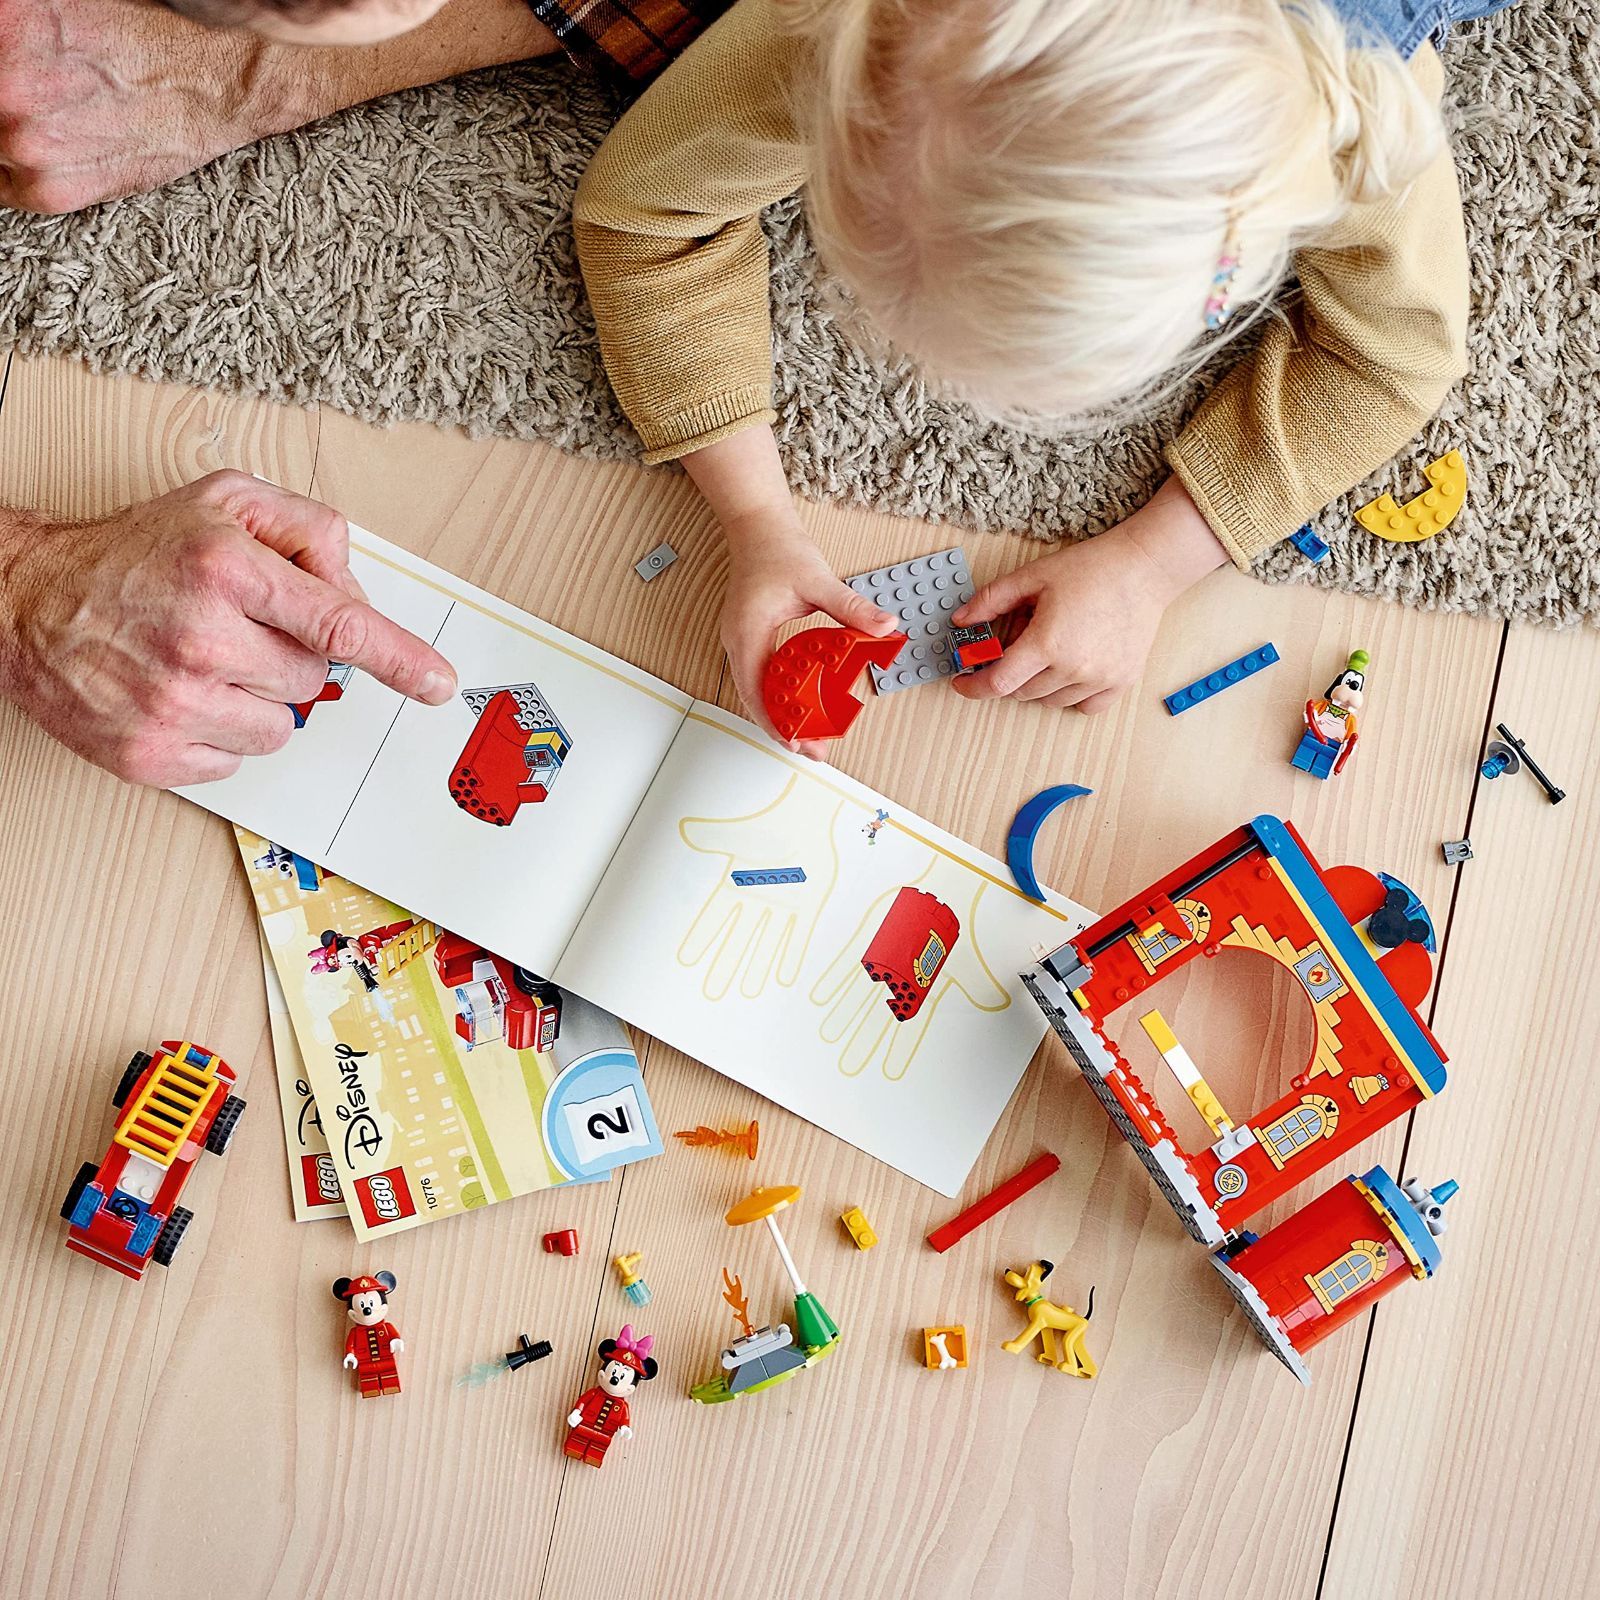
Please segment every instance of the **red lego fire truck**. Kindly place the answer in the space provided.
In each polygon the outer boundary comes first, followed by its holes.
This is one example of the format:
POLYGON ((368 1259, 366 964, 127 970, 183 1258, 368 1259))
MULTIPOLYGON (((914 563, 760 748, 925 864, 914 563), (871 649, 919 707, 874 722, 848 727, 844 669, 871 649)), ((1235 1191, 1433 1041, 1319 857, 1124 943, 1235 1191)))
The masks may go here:
POLYGON ((193 1213, 176 1204, 202 1148, 220 1156, 226 1152, 246 1103, 232 1093, 236 1079, 233 1070, 216 1054, 191 1042, 164 1041, 153 1055, 141 1051, 132 1057, 112 1098, 121 1112, 107 1153, 99 1164, 84 1163, 72 1184, 60 1212, 69 1225, 66 1247, 139 1281, 151 1259, 166 1267, 172 1261, 193 1213))
POLYGON ((487 951, 459 934, 443 933, 434 948, 434 961, 441 981, 454 990, 457 1012, 453 1026, 468 1048, 502 1039, 511 1050, 533 1049, 547 1053, 559 1036, 562 1003, 560 988, 533 973, 487 951))

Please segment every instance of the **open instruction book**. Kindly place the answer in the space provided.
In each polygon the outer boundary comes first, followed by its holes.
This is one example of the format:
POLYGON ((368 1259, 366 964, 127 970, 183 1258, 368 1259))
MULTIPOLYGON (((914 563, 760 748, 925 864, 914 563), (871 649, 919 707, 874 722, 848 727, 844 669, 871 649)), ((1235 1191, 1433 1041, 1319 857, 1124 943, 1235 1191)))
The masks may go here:
POLYGON ((234 778, 181 791, 197 803, 628 1021, 947 1195, 958 1191, 1043 1035, 1045 1023, 1016 976, 1038 941, 1058 945, 1090 920, 1081 907, 1053 894, 1044 906, 1020 894, 1004 866, 831 768, 788 752, 741 718, 704 703, 358 529, 351 530, 351 566, 376 607, 433 644, 456 666, 462 693, 443 708, 413 704, 364 675, 332 669, 325 699, 296 709, 301 725, 283 752, 246 761, 234 778))

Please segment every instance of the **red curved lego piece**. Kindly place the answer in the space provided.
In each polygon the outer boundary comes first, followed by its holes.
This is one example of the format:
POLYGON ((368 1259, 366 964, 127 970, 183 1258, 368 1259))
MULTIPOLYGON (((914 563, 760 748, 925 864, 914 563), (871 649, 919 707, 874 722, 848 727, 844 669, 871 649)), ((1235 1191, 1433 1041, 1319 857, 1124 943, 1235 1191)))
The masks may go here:
POLYGON ((842 627, 822 627, 796 634, 779 647, 766 665, 761 689, 766 710, 781 739, 832 739, 842 736, 862 709, 862 702, 851 691, 866 666, 887 667, 898 655, 908 637, 899 631, 882 638, 842 627))

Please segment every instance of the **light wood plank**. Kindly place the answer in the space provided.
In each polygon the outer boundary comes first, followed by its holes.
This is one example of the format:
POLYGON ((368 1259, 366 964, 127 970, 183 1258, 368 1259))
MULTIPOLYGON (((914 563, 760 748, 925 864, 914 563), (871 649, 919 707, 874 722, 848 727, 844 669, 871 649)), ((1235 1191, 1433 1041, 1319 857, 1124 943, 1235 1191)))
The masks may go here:
MULTIPOLYGON (((1588 629, 1559 634, 1518 630, 1510 638, 1494 708, 1569 796, 1554 808, 1525 773, 1478 784, 1471 820, 1476 859, 1463 868, 1450 953, 1440 988, 1438 1029, 1455 1054, 1447 1093, 1418 1117, 1405 1168, 1429 1181, 1453 1175, 1460 1183, 1437 1277, 1426 1285, 1404 1285, 1379 1306, 1328 1579, 1328 1595, 1588 1595, 1600 1592, 1600 1554, 1594 1538, 1600 1387, 1589 1335, 1600 1319, 1600 1281, 1594 1272, 1590 1200, 1600 1179, 1594 1138, 1600 1103, 1594 1056, 1600 989, 1588 948, 1600 878, 1595 687, 1600 680, 1600 637, 1588 629)), ((1478 731, 1463 727, 1451 761, 1471 768, 1478 731)))
MULTIPOLYGON (((109 1135, 105 1092, 127 1051, 187 1021, 254 1073, 269 1069, 248 905, 226 829, 169 796, 130 793, 74 761, 9 712, 0 716, 0 895, 11 910, 0 945, 20 994, 0 1020, 0 1093, 0 1126, 49 1129, 14 1152, 14 1205, 0 1216, 0 1408, 1 1592, 154 1594, 205 1581, 241 1594, 355 1591, 379 1571, 393 1592, 584 1594, 599 1581, 638 1593, 960 1595, 1040 1580, 1076 1595, 1309 1595, 1321 1562, 1362 1347, 1354 1334, 1319 1350, 1306 1396, 1261 1351, 1056 1046, 1046 1043, 971 1182, 974 1194, 1045 1146, 1063 1155, 1060 1177, 943 1258, 921 1236, 955 1208, 676 1054, 641 1040, 663 1127, 762 1116, 760 1163, 677 1149, 596 1192, 533 1198, 396 1240, 384 1260, 360 1260, 336 1226, 291 1223, 266 1083, 222 1174, 200 1179, 193 1246, 161 1283, 114 1284, 60 1248, 56 1194, 109 1135), (747 1183, 791 1179, 808 1189, 789 1237, 847 1340, 831 1364, 766 1398, 707 1413, 681 1397, 728 1335, 717 1279, 725 1261, 777 1312, 775 1262, 719 1219, 747 1183), (589 1350, 630 1310, 604 1264, 612 1252, 644 1249, 665 1375, 640 1394, 636 1440, 600 1474, 562 1462, 560 1416, 593 1370, 589 1350), (1065 1299, 1099 1285, 1091 1340, 1103 1377, 1086 1386, 997 1351, 1017 1324, 998 1266, 1050 1254, 1065 1299), (333 1275, 388 1264, 401 1276, 395 1318, 408 1337, 407 1393, 391 1409, 361 1406, 345 1389, 333 1275), (168 1483, 249 1482, 251 1510, 190 1543, 168 1483), (450 1389, 453 1374, 509 1345, 520 1329, 556 1340, 558 1356, 478 1394, 450 1389), (913 1345, 922 1324, 965 1320, 977 1354, 967 1373, 924 1373, 913 1345), (884 1242, 860 1256, 835 1221, 845 1204, 862 1204, 884 1242), (585 1237, 576 1263, 536 1255, 538 1234, 571 1221, 585 1237), (203 1395, 233 1382, 226 1411, 198 1422, 203 1395)), ((1015 806, 1046 783, 1078 780, 1098 792, 1058 813, 1040 844, 1040 875, 1106 906, 1257 811, 1292 814, 1321 857, 1394 869, 1439 909, 1450 897, 1437 840, 1461 832, 1472 787, 1460 753, 1483 721, 1501 630, 1223 575, 1186 599, 1163 634, 1142 688, 1093 721, 1013 705, 970 707, 934 687, 871 704, 839 751, 842 767, 997 854, 1015 806), (1286 767, 1305 696, 1320 691, 1355 643, 1375 656, 1364 745, 1346 775, 1319 786, 1286 767), (1284 664, 1175 721, 1158 697, 1267 637, 1284 664)), ((539 448, 408 428, 385 434, 349 421, 89 377, 62 363, 17 362, 0 424, 0 494, 86 514, 230 461, 316 491, 359 521, 702 695, 727 694, 715 636, 723 563, 713 528, 678 475, 571 462, 539 448), (647 587, 630 566, 663 537, 679 563, 647 587)), ((1281 1045, 1299 1036, 1293 1012, 1244 976, 1206 974, 1162 1007, 1228 1093, 1282 1080, 1281 1045), (1242 1036, 1230 1004, 1252 994, 1259 1014, 1242 1036)), ((954 541, 946 532, 829 506, 805 512, 838 570, 850 573, 954 541)), ((979 580, 1032 553, 1025 540, 968 537, 979 580)))

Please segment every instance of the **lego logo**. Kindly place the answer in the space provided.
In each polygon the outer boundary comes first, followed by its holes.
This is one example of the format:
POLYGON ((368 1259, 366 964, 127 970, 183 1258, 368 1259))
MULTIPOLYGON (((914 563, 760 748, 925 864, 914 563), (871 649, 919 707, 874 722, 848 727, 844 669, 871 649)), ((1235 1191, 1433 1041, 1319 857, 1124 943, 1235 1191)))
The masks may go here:
POLYGON ((324 1152, 317 1154, 308 1154, 302 1157, 303 1176, 306 1202, 313 1206, 338 1204, 341 1198, 337 1175, 331 1154, 324 1152))
POLYGON ((403 1167, 395 1167, 357 1181, 356 1187, 363 1214, 370 1227, 401 1220, 415 1214, 415 1207, 403 1167))

